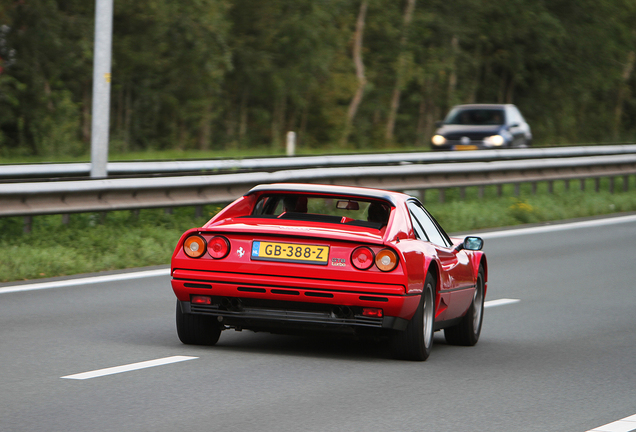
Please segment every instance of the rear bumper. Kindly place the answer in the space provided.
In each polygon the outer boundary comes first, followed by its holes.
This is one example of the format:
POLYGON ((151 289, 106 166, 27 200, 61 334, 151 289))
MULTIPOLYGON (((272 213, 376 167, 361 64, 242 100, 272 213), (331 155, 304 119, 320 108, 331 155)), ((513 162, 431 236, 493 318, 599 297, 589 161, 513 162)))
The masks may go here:
POLYGON ((342 306, 337 306, 312 310, 307 310, 296 303, 281 304, 276 308, 272 308, 265 305, 253 304, 245 307, 245 299, 224 297, 215 304, 209 305, 201 305, 180 301, 182 312, 200 314, 215 317, 222 324, 232 327, 261 330, 269 330, 283 327, 313 329, 317 330, 321 329, 356 328, 405 330, 409 321, 398 317, 385 316, 380 318, 363 316, 359 307, 351 307, 344 313, 338 313, 334 310, 343 311, 342 306), (221 303, 230 302, 238 306, 232 309, 227 309, 221 303))
POLYGON ((420 300, 420 295, 405 295, 403 285, 370 284, 366 283, 280 277, 232 274, 186 270, 174 270, 171 284, 184 312, 214 316, 225 325, 252 329, 280 325, 303 328, 307 326, 394 329, 404 330, 415 312, 420 300), (361 315, 363 308, 380 308, 383 313, 383 317, 370 317, 361 315), (192 295, 202 295, 211 298, 211 305, 191 304, 192 295))

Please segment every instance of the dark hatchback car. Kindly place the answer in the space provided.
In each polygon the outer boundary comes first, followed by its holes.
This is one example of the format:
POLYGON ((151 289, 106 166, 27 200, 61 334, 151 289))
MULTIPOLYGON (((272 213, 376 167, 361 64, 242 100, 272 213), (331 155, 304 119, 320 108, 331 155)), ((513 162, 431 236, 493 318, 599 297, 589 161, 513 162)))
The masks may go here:
POLYGON ((526 147, 530 145, 532 140, 532 134, 529 126, 515 105, 509 104, 471 104, 454 106, 444 120, 436 124, 438 128, 431 140, 431 147, 435 150, 467 150, 490 149, 518 147, 526 147))

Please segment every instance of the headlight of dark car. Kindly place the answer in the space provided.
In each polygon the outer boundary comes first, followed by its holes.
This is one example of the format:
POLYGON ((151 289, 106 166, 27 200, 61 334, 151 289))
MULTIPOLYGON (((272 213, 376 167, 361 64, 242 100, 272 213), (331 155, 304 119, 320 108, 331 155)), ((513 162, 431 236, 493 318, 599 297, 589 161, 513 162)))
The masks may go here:
POLYGON ((484 138, 484 143, 486 146, 495 147, 499 147, 503 145, 506 141, 504 137, 503 136, 498 134, 499 135, 494 135, 484 138))
POLYGON ((445 138, 441 135, 434 135, 431 140, 431 141, 434 145, 439 146, 446 144, 446 138, 445 138))

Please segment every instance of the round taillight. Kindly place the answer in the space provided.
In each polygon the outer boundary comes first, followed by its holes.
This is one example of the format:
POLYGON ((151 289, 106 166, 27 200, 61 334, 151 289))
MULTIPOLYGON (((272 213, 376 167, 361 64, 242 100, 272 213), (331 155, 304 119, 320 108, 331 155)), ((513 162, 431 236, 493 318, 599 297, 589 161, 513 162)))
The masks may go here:
POLYGON ((376 255, 375 259, 375 263, 378 268, 382 271, 386 272, 391 271, 396 268, 398 261, 397 255, 393 250, 389 249, 383 249, 376 255))
POLYGON ((225 237, 221 236, 215 236, 209 240, 208 245, 208 252, 212 258, 216 259, 220 259, 225 258, 228 254, 230 250, 230 243, 225 237))
POLYGON ((192 258, 198 258, 202 256, 206 251, 206 243, 204 238, 198 235, 192 235, 187 238, 184 242, 183 247, 185 254, 192 258))
POLYGON ((357 247, 352 253, 351 258, 351 262, 354 267, 361 270, 367 270, 373 265, 374 261, 374 253, 370 248, 366 247, 357 247))

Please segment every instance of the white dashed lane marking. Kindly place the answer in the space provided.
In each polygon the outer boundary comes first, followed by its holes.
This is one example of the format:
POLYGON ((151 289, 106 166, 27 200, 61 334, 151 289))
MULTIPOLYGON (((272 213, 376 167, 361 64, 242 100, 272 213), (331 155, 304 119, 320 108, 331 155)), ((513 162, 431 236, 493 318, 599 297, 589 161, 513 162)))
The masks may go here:
POLYGON ((143 369, 152 367, 165 365, 190 360, 196 359, 199 357, 179 356, 174 356, 125 365, 102 369, 76 374, 60 377, 66 379, 82 380, 100 377, 115 374, 143 369))
POLYGON ((493 300, 484 302, 484 308, 486 308, 500 306, 512 304, 519 302, 520 302, 520 299, 511 299, 503 298, 501 299, 493 300))
POLYGON ((636 431, 636 414, 633 415, 614 422, 592 429, 586 432, 631 432, 636 431))

